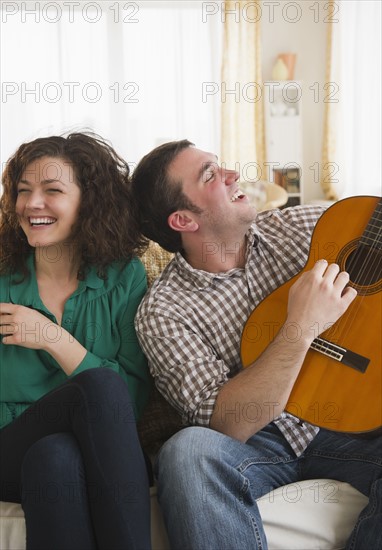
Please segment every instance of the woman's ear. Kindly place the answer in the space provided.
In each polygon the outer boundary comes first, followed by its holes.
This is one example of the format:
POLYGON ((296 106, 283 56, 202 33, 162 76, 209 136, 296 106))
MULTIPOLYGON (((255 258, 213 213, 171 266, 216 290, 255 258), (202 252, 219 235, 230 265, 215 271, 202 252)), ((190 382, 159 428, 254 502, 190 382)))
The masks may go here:
POLYGON ((199 224, 194 220, 184 211, 177 211, 169 215, 168 220, 168 224, 170 228, 176 231, 183 232, 194 232, 198 230, 199 224))

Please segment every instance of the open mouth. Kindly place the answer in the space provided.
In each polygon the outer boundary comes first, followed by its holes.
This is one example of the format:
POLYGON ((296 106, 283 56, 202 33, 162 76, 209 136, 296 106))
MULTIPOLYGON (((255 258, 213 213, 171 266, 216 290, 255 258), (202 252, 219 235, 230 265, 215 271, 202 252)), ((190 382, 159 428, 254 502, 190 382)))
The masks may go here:
POLYGON ((45 217, 29 217, 29 221, 30 225, 34 227, 37 226, 48 226, 53 224, 57 221, 55 218, 45 217))
POLYGON ((230 200, 232 202, 234 202, 241 199, 245 197, 245 194, 239 189, 238 188, 232 196, 230 200))

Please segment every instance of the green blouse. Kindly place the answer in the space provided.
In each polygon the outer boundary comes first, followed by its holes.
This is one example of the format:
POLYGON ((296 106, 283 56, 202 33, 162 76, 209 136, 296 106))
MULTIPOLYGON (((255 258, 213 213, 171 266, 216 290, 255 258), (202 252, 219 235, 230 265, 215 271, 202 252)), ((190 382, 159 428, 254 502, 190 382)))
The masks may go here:
MULTIPOLYGON (((51 355, 44 351, 30 349, 14 345, 0 344, 0 428, 11 422, 34 402, 72 377, 87 369, 99 367, 109 367, 119 374, 127 382, 137 417, 141 414, 143 408, 146 403, 151 386, 151 381, 145 357, 139 346, 134 327, 134 319, 137 308, 147 288, 145 271, 141 262, 136 258, 126 265, 115 264, 108 267, 106 280, 98 277, 94 268, 90 270, 85 280, 80 281, 77 289, 66 302, 62 319, 62 326, 78 341, 85 347, 87 353, 82 361, 70 376, 65 373, 51 355)), ((26 306, 37 310, 56 323, 56 319, 43 304, 39 295, 34 264, 34 254, 27 259, 30 276, 18 285, 11 275, 0 276, 0 301, 26 306)), ((57 334, 49 333, 48 338, 59 338, 60 325, 57 325, 57 334)))

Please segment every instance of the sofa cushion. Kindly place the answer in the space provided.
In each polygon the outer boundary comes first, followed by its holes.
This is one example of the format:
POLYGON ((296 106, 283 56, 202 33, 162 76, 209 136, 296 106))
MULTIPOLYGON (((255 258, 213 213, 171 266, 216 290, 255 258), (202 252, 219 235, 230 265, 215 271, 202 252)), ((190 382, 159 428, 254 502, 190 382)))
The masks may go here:
POLYGON ((156 388, 153 388, 149 401, 137 425, 138 433, 141 444, 147 455, 152 458, 157 454, 164 442, 182 428, 182 422, 179 414, 163 397, 156 388))
POLYGON ((148 246, 146 250, 140 258, 146 270, 148 283, 150 287, 155 278, 159 277, 163 270, 167 265, 172 258, 173 258, 173 254, 167 251, 160 247, 156 242, 150 241, 148 246))
MULTIPOLYGON (((343 548, 360 512, 369 500, 348 484, 326 479, 305 481, 281 487, 262 497, 258 502, 268 542, 269 550, 335 550, 343 548)), ((19 504, 1 502, 0 507, 0 550, 25 550, 25 525, 23 512, 19 504)), ((150 492, 151 498, 151 514, 152 546, 153 550, 170 550, 161 512, 156 496, 156 488, 152 487, 150 492)), ((240 532, 237 539, 240 540, 240 532)))
MULTIPOLYGON (((148 455, 152 457, 156 454, 163 443, 179 430, 182 426, 181 418, 179 414, 162 396, 156 388, 153 388, 148 404, 137 426, 140 439, 142 446, 148 455)), ((151 286, 152 282, 158 277, 174 255, 161 248, 156 242, 150 241, 149 245, 145 253, 140 257, 146 270, 148 285, 151 286)))
POLYGON ((269 550, 306 550, 310 549, 335 550, 344 548, 346 542, 361 511, 368 504, 368 498, 347 483, 326 479, 308 480, 281 487, 260 498, 258 503, 269 545, 269 550))

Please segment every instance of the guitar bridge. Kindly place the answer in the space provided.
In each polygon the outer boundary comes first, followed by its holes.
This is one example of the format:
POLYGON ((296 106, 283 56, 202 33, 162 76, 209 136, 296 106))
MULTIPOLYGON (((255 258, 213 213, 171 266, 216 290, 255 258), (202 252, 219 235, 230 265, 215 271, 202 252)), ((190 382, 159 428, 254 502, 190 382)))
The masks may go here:
POLYGON ((334 344, 331 342, 322 338, 315 338, 310 347, 312 349, 332 358, 333 359, 364 374, 371 360, 352 351, 334 344))

